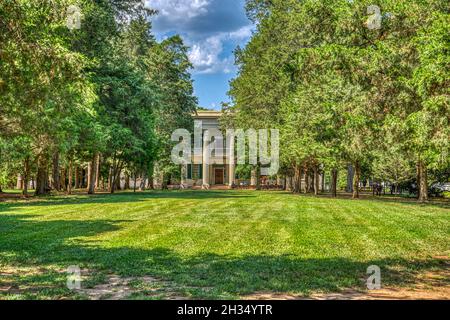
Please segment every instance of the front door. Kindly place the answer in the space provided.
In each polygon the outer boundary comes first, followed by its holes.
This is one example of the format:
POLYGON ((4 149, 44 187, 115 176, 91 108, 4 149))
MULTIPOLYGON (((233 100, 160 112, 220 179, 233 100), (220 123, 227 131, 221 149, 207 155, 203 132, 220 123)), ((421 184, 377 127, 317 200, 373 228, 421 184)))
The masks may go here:
POLYGON ((215 184, 218 185, 223 185, 224 183, 224 169, 222 168, 216 168, 215 171, 215 184))

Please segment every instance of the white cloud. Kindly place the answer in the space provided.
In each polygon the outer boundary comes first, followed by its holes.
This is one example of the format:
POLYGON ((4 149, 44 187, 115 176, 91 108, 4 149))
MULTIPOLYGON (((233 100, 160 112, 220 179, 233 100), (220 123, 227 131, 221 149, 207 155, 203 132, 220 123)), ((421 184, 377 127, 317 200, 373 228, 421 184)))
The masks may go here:
POLYGON ((223 52, 224 44, 223 46, 224 41, 245 41, 251 37, 253 27, 250 24, 249 26, 245 26, 235 31, 226 33, 219 33, 206 39, 206 40, 193 43, 190 50, 189 55, 190 60, 194 66, 196 73, 206 74, 219 72, 230 73, 235 69, 233 55, 222 59, 220 57, 223 52))
POLYGON ((146 0, 148 6, 159 11, 159 13, 154 19, 154 29, 161 35, 169 34, 173 31, 182 35, 186 43, 190 48, 189 53, 189 57, 194 67, 194 73, 200 74, 229 73, 235 71, 234 58, 231 52, 223 52, 238 44, 242 44, 250 38, 252 33, 252 25, 248 25, 248 21, 242 20, 234 14, 236 6, 241 4, 234 0, 232 5, 226 1, 220 0, 146 0))
POLYGON ((222 35, 218 35, 207 38, 206 40, 194 43, 191 47, 191 49, 189 52, 189 56, 190 60, 194 66, 195 73, 202 74, 209 74, 218 72, 229 73, 233 71, 233 60, 230 56, 221 60, 220 56, 223 51, 223 39, 222 35))
POLYGON ((235 31, 229 33, 229 37, 230 39, 241 40, 246 40, 252 36, 252 32, 254 28, 253 25, 249 25, 242 27, 235 31))
POLYGON ((200 15, 204 15, 208 13, 208 9, 206 8, 210 5, 210 0, 147 0, 146 2, 148 6, 159 11, 159 16, 169 20, 173 22, 180 22, 192 19, 200 15))

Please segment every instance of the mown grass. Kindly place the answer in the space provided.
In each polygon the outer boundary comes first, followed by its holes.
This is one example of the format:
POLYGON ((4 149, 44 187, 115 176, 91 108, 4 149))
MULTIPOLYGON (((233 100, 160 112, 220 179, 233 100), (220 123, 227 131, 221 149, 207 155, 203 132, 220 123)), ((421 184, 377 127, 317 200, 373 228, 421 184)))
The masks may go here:
MULTIPOLYGON (((430 270, 446 268, 436 256, 449 256, 450 208, 444 204, 421 205, 411 202, 317 198, 277 192, 233 191, 174 191, 170 192, 126 193, 112 195, 53 197, 36 200, 0 203, 0 299, 16 299, 85 298, 67 289, 65 269, 74 264, 90 272, 83 286, 92 286, 105 280, 105 275, 109 273, 130 277, 152 276, 170 284, 182 296, 196 298, 234 298, 257 292, 274 292, 290 294, 307 294, 315 292, 334 292, 344 288, 364 288, 367 266, 376 265, 381 266, 383 285, 405 286, 414 282, 415 276, 430 270)), ((138 298, 155 298, 143 290, 138 298)))

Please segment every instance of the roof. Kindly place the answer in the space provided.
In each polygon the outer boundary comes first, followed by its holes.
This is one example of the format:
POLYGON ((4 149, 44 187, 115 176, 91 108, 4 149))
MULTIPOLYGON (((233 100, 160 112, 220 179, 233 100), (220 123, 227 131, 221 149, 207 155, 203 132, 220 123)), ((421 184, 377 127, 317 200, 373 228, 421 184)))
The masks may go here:
POLYGON ((214 111, 210 110, 212 111, 199 111, 192 115, 194 119, 198 119, 203 118, 201 119, 208 118, 213 119, 220 118, 223 114, 222 112, 218 111, 214 111))

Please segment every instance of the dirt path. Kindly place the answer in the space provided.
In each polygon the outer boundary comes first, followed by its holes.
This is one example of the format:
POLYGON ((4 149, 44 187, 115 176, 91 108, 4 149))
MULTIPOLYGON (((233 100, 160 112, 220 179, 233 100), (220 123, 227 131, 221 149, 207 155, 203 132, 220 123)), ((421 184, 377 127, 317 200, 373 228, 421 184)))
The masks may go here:
POLYGON ((350 289, 337 293, 323 293, 313 294, 309 296, 304 296, 270 293, 257 293, 252 295, 244 296, 243 300, 450 300, 450 269, 433 272, 428 272, 417 277, 414 285, 410 287, 399 288, 393 287, 387 287, 379 290, 367 291, 350 289))

